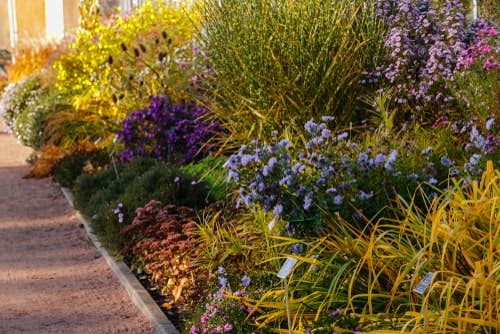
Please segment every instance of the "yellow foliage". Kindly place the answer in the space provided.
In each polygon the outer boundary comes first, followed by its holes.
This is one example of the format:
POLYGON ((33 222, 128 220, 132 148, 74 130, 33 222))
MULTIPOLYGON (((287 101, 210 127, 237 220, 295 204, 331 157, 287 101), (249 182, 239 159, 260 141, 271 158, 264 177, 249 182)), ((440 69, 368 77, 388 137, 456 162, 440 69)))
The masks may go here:
MULTIPOLYGON (((149 1, 126 17, 121 16, 113 17, 107 21, 97 24, 93 19, 78 32, 75 42, 70 45, 66 53, 53 64, 57 74, 57 88, 62 91, 67 91, 73 94, 73 104, 76 109, 85 109, 88 104, 99 104, 105 101, 106 109, 100 110, 111 119, 121 120, 130 110, 124 110, 116 104, 116 95, 126 94, 127 87, 120 87, 119 83, 113 82, 112 73, 132 73, 136 77, 141 73, 134 72, 134 68, 130 68, 130 59, 134 57, 133 49, 139 50, 139 46, 145 39, 152 41, 164 31, 169 36, 170 48, 174 49, 179 48, 187 43, 193 38, 196 23, 200 20, 193 8, 180 8, 160 2, 149 1)), ((89 17, 93 13, 92 8, 88 7, 89 17)), ((143 104, 145 99, 135 102, 143 104)))
MULTIPOLYGON (((489 161, 481 179, 466 185, 455 180, 453 188, 434 200, 426 212, 422 212, 411 205, 402 206, 403 214, 400 220, 382 219, 368 230, 360 231, 351 227, 347 221, 332 222, 330 233, 318 240, 308 241, 281 237, 277 239, 281 244, 298 242, 307 243, 308 252, 302 256, 295 256, 299 261, 290 277, 290 309, 295 333, 304 333, 301 326, 311 320, 317 320, 326 313, 340 306, 345 314, 357 315, 365 333, 493 333, 500 329, 500 171, 489 161), (428 286, 422 290, 414 290, 428 272, 433 274, 428 286)), ((276 288, 266 293, 259 301, 249 301, 260 314, 255 321, 263 327, 279 332, 273 325, 286 320, 283 301, 284 289, 276 288)), ((334 327, 338 333, 352 333, 340 323, 334 327)))

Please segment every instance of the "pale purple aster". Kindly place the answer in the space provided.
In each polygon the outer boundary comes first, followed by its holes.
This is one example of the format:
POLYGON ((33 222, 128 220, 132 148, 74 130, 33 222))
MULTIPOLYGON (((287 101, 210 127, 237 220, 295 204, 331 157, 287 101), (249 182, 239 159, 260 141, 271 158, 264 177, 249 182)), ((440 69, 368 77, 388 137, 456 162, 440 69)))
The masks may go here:
POLYGON ((228 323, 224 325, 224 330, 225 332, 229 332, 233 330, 233 325, 228 323))
POLYGON ((408 174, 407 179, 411 181, 419 180, 418 179, 418 174, 414 173, 410 173, 412 174, 408 174))
POLYGON ((379 153, 375 156, 374 161, 374 165, 377 166, 383 165, 385 163, 385 159, 386 159, 385 155, 381 153, 379 153))
POLYGON ((310 192, 305 196, 303 206, 304 210, 309 210, 312 204, 313 198, 313 194, 310 192))
POLYGON ((227 288, 227 285, 228 281, 226 277, 224 276, 218 276, 218 282, 219 286, 223 288, 227 288))
POLYGON ((318 125, 311 119, 305 123, 304 128, 308 133, 312 134, 318 131, 318 125))
POLYGON ((338 141, 340 141, 345 139, 348 138, 349 135, 348 132, 344 132, 340 134, 336 137, 337 142, 338 141))
POLYGON ((304 250, 303 245, 300 243, 295 243, 295 244, 291 246, 290 250, 292 254, 297 255, 301 254, 304 250))
POLYGON ((333 317, 339 316, 343 314, 343 310, 338 308, 337 309, 333 311, 330 315, 333 317))
POLYGON ((334 204, 339 206, 341 205, 343 201, 343 197, 340 195, 336 195, 335 197, 334 195, 333 202, 334 204))
POLYGON ((441 165, 443 165, 445 167, 450 168, 454 166, 454 162, 447 157, 448 156, 444 156, 442 157, 441 157, 440 161, 441 165))
POLYGON ((433 151, 433 147, 431 146, 427 147, 426 149, 422 150, 421 154, 425 156, 426 156, 432 152, 433 151))
POLYGON ((249 276, 245 275, 244 275, 241 280, 241 283, 243 287, 248 287, 251 283, 251 278, 249 276))
POLYGON ((485 126, 487 130, 491 130, 491 129, 495 123, 495 118, 491 118, 486 121, 486 125, 485 126))
POLYGON ((283 206, 281 204, 277 204, 273 209, 273 211, 272 211, 275 216, 281 216, 283 213, 283 206))
POLYGON ((391 171, 394 169, 394 165, 398 154, 398 151, 396 150, 392 150, 388 157, 386 162, 385 162, 384 166, 386 170, 391 171))
POLYGON ((321 118, 323 122, 329 122, 334 120, 336 118, 333 116, 322 116, 321 118))

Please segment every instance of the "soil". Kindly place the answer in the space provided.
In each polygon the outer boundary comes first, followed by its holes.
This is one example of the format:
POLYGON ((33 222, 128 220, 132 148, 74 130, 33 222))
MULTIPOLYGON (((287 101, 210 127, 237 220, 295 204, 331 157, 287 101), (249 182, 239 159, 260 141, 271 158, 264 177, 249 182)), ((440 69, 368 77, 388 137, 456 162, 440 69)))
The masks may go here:
POLYGON ((99 253, 87 238, 85 231, 79 225, 75 216, 58 188, 48 179, 24 179, 30 168, 25 161, 31 150, 19 144, 8 134, 0 133, 0 330, 0 334, 33 333, 135 333, 154 333, 153 327, 134 305, 99 253))

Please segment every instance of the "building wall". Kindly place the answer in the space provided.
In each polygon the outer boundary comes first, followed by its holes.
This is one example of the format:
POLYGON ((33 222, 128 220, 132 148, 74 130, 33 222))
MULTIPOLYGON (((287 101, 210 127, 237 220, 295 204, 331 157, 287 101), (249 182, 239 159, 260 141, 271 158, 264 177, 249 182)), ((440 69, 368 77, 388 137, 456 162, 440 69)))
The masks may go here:
POLYGON ((8 4, 8 0, 0 0, 0 49, 6 49, 10 48, 10 31, 9 27, 8 4))
MULTIPOLYGON (((65 34, 75 32, 78 27, 79 12, 78 8, 80 0, 15 0, 16 8, 17 32, 17 41, 18 45, 40 39, 51 38, 60 38, 65 34), (61 22, 55 25, 50 20, 56 16, 55 20, 60 20, 61 22)), ((0 0, 0 49, 11 49, 10 34, 9 15, 8 6, 9 0, 0 0)))
POLYGON ((64 27, 65 33, 75 33, 78 27, 79 13, 79 0, 63 0, 64 10, 63 8, 64 18, 64 27))
POLYGON ((18 43, 21 44, 45 37, 46 36, 45 5, 45 0, 16 0, 16 14, 18 37, 18 43))

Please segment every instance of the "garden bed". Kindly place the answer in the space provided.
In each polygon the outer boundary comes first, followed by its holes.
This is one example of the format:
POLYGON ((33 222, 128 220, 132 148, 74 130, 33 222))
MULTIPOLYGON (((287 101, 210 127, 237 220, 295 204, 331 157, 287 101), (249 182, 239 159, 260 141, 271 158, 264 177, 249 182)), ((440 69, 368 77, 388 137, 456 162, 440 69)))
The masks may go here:
POLYGON ((175 312, 174 321, 185 332, 289 333, 385 333, 449 331, 486 333, 498 327, 498 294, 498 212, 500 76, 500 35, 495 21, 470 19, 468 4, 458 0, 433 1, 291 0, 225 1, 209 0, 182 8, 151 1, 125 18, 118 15, 103 21, 90 2, 82 2, 83 26, 69 45, 62 44, 52 58, 22 52, 10 71, 10 81, 0 101, 0 112, 18 139, 36 150, 31 177, 50 176, 74 192, 76 208, 85 214, 101 242, 167 297, 159 302, 175 312), (23 73, 23 64, 41 64, 35 73, 23 73), (297 261, 284 274, 282 264, 297 261))

